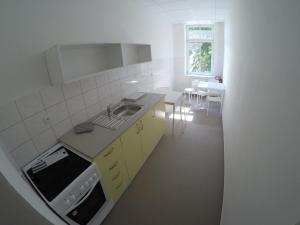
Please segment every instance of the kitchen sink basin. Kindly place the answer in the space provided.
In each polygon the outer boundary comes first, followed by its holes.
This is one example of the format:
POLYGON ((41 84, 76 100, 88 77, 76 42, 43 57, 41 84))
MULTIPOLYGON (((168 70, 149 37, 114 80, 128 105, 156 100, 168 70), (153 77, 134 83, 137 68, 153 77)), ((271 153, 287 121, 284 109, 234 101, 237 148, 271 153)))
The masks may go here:
POLYGON ((131 103, 121 103, 121 105, 117 106, 118 107, 113 110, 112 114, 120 118, 127 119, 132 116, 136 114, 138 111, 142 109, 142 106, 140 105, 135 104, 131 103))
POLYGON ((93 123, 102 127, 108 128, 114 130, 118 129, 119 125, 120 126, 127 120, 132 116, 134 116, 138 111, 142 109, 142 105, 139 105, 131 103, 126 102, 122 102, 112 107, 112 112, 110 112, 111 108, 110 109, 110 105, 108 106, 109 112, 104 112, 99 115, 94 121, 93 119, 93 123))

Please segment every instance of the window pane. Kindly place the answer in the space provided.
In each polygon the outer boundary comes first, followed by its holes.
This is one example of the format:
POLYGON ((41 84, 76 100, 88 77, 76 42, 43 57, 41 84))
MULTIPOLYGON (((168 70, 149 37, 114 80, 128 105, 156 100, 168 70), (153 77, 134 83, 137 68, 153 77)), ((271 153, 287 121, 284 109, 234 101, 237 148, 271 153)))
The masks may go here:
POLYGON ((213 38, 212 28, 210 27, 192 26, 188 26, 187 29, 187 38, 191 40, 191 39, 195 39, 212 40, 213 38))
POLYGON ((207 74, 211 73, 211 69, 212 51, 212 43, 210 42, 198 42, 196 43, 188 43, 188 72, 191 73, 199 73, 203 74, 207 73, 207 74))

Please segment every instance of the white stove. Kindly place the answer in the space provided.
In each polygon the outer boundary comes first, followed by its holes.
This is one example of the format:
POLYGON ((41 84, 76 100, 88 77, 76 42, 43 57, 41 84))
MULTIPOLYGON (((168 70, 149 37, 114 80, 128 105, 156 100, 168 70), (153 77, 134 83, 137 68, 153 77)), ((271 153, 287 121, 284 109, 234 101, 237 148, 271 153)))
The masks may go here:
POLYGON ((24 173, 34 188, 43 199, 49 206, 56 213, 70 225, 99 225, 110 211, 113 206, 113 202, 103 186, 101 176, 98 172, 96 166, 92 163, 76 154, 61 144, 58 144, 34 160, 23 168, 24 173))

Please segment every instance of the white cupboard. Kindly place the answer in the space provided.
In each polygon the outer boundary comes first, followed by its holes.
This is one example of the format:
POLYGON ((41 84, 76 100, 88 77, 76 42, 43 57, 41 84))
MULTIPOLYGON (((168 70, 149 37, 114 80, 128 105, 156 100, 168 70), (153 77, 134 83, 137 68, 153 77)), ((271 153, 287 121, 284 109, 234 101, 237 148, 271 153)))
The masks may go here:
POLYGON ((105 43, 101 44, 84 44, 62 45, 56 45, 46 51, 46 60, 49 74, 52 85, 56 85, 69 83, 99 74, 100 72, 128 65, 149 62, 152 60, 151 53, 151 46, 143 44, 131 44, 109 43, 105 43))

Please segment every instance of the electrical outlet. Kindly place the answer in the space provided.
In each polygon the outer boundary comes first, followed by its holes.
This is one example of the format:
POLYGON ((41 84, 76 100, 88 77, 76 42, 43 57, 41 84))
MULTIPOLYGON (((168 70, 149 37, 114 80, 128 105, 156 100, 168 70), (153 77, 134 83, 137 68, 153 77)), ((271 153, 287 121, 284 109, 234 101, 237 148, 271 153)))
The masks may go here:
POLYGON ((48 114, 46 114, 43 119, 44 123, 46 124, 50 124, 51 120, 51 116, 48 114))

